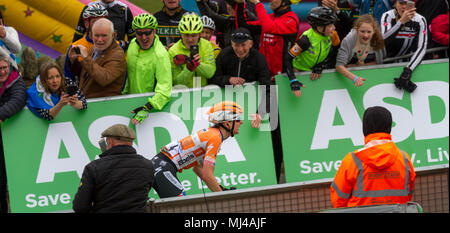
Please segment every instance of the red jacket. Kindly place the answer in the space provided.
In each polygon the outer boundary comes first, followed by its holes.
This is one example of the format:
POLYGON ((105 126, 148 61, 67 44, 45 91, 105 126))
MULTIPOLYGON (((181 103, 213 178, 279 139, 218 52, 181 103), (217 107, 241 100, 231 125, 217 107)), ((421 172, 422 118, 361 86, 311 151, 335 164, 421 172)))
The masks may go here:
POLYGON ((283 72, 283 52, 287 53, 287 51, 292 44, 287 44, 287 40, 292 40, 291 42, 293 43, 298 34, 299 26, 299 20, 296 14, 289 8, 280 12, 274 13, 268 15, 262 3, 258 3, 255 8, 258 17, 258 21, 247 22, 250 25, 257 25, 261 26, 261 37, 259 50, 266 58, 272 77, 279 73, 283 72))
POLYGON ((331 195, 331 201, 334 208, 343 207, 349 207, 365 205, 390 204, 398 203, 403 204, 411 200, 414 187, 415 177, 415 171, 408 155, 404 152, 400 151, 392 141, 390 134, 384 133, 374 133, 365 137, 365 147, 349 154, 343 159, 341 164, 330 187, 331 195))
POLYGON ((447 46, 449 45, 449 12, 445 13, 447 14, 442 14, 433 19, 430 25, 430 31, 432 35, 432 39, 439 44, 447 46))

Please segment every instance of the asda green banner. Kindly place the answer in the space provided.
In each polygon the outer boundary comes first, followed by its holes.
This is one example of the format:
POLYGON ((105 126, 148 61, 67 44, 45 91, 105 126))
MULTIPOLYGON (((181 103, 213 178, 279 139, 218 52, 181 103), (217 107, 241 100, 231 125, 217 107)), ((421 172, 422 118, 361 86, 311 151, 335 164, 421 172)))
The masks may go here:
MULTIPOLYGON (((88 100, 88 109, 81 111, 68 107, 63 108, 54 121, 49 122, 34 115, 27 109, 23 109, 19 114, 1 124, 3 137, 11 209, 12 213, 66 211, 72 209, 72 201, 77 190, 84 166, 98 157, 101 152, 98 143, 101 133, 108 127, 117 123, 128 125, 136 132, 137 138, 133 145, 139 153, 149 159, 156 155, 162 147, 173 140, 177 140, 209 126, 206 113, 212 105, 223 100, 234 100, 245 108, 244 121, 239 134, 232 138, 228 138, 222 145, 217 157, 215 175, 220 184, 225 187, 234 186, 238 189, 276 184, 270 131, 264 131, 252 128, 250 115, 257 110, 258 85, 247 85, 243 87, 222 89, 215 87, 190 90, 173 90, 171 101, 160 111, 152 111, 142 125, 135 126, 131 124, 131 110, 144 104, 150 94, 123 96, 112 98, 88 100)), ((191 169, 179 173, 179 178, 186 190, 187 195, 210 192, 191 169)), ((153 189, 148 196, 158 198, 153 189)))
POLYGON ((398 147, 407 152, 410 156, 415 168, 449 163, 449 66, 448 59, 440 62, 432 61, 427 61, 418 66, 413 74, 412 79, 418 86, 412 94, 398 89, 393 85, 393 78, 400 76, 404 66, 394 65, 384 68, 367 68, 352 70, 355 74, 366 79, 363 86, 355 87, 351 81, 336 72, 323 73, 319 80, 311 81, 308 74, 296 77, 307 87, 302 88, 302 97, 297 98, 287 89, 289 82, 285 76, 277 76, 279 111, 284 162, 287 182, 308 181, 320 179, 333 178, 344 156, 348 153, 364 146, 364 137, 362 131, 362 117, 365 109, 372 106, 383 106, 391 111, 394 123, 391 134, 398 147))

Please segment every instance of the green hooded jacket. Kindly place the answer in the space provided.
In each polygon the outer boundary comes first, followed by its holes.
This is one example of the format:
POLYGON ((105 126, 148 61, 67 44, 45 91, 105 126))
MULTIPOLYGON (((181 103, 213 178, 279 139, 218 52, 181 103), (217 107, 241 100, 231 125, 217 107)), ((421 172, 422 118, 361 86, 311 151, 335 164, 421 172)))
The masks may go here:
POLYGON ((140 93, 155 92, 155 96, 149 97, 148 101, 155 109, 160 110, 165 106, 170 99, 172 88, 172 81, 171 64, 168 52, 160 41, 158 36, 155 35, 154 43, 149 49, 145 50, 141 49, 135 37, 131 42, 128 48, 127 53, 128 77, 122 94, 135 94, 140 93))

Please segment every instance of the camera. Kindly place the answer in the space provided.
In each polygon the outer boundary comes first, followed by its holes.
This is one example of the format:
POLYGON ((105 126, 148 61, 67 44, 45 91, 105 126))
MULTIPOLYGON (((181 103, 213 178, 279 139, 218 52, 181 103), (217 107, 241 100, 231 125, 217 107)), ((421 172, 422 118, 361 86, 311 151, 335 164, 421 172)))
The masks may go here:
POLYGON ((79 47, 75 47, 73 48, 76 54, 81 54, 80 49, 79 47))
POLYGON ((74 85, 70 85, 66 87, 67 91, 67 94, 70 96, 72 96, 76 94, 78 90, 78 87, 74 85))

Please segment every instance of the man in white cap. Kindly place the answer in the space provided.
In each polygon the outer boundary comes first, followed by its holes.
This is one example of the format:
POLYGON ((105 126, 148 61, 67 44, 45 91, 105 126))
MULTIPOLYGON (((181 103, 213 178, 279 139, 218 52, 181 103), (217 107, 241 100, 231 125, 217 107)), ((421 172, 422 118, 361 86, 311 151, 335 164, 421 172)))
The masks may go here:
POLYGON ((153 184, 154 176, 154 168, 151 161, 136 153, 136 150, 132 147, 133 141, 136 137, 134 131, 126 125, 120 124, 115 124, 107 129, 101 134, 102 138, 99 143, 103 153, 99 155, 99 159, 94 160, 85 166, 79 187, 73 201, 73 210, 78 213, 102 213, 125 212, 144 213, 147 201, 149 192, 153 184))

